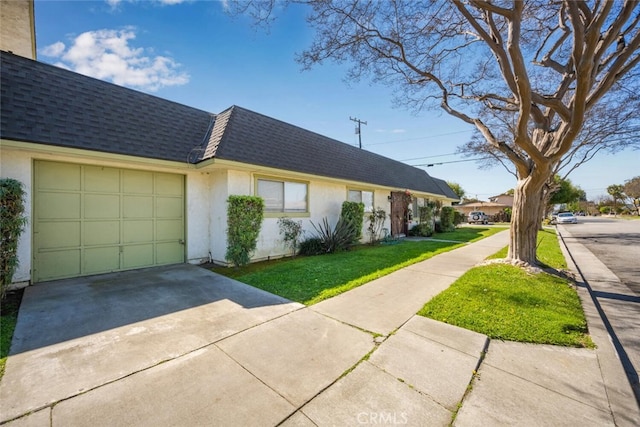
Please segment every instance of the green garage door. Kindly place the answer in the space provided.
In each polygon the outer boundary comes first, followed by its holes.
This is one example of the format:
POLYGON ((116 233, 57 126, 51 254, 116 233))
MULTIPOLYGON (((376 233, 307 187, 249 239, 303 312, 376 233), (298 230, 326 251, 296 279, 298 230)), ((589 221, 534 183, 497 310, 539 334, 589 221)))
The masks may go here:
POLYGON ((36 161, 34 167, 34 219, 33 282, 184 262, 184 179, 182 175, 43 161, 36 161))

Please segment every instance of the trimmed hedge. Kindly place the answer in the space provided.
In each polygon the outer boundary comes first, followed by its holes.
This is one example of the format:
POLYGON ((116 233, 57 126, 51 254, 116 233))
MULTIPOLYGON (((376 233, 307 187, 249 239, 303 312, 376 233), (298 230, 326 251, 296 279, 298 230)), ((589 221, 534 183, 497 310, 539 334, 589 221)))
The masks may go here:
POLYGON ((227 250, 224 258, 237 266, 242 266, 249 263, 252 254, 255 250, 264 215, 264 202, 262 198, 255 196, 243 196, 233 195, 228 197, 228 209, 227 250))
POLYGON ((17 255, 18 243, 19 238, 27 222, 27 218, 23 216, 25 208, 24 203, 24 192, 21 182, 14 179, 6 178, 0 179, 0 299, 4 299, 5 293, 7 288, 12 282, 13 276, 19 263, 17 255))

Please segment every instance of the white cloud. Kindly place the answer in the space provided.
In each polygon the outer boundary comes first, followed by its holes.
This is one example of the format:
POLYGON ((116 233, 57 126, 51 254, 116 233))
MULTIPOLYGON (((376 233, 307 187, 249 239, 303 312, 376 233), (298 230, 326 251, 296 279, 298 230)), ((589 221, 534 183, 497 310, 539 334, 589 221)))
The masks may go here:
POLYGON ((57 57, 61 55, 64 51, 66 47, 65 44, 59 41, 40 50, 40 53, 45 56, 52 57, 57 57))
MULTIPOLYGON (((174 5, 183 3, 192 0, 151 0, 152 3, 158 3, 162 5, 174 5)), ((123 1, 126 1, 130 3, 133 3, 139 0, 105 0, 108 5, 112 8, 114 9, 118 8, 123 1)))
POLYGON ((46 56, 59 59, 57 65, 93 77, 113 82, 119 85, 150 91, 155 91, 166 86, 182 85, 189 82, 189 74, 179 70, 180 65, 171 58, 166 56, 151 56, 149 49, 132 47, 129 43, 136 37, 133 27, 121 30, 111 30, 107 29, 85 32, 76 37, 68 48, 61 42, 57 42, 42 49, 41 53, 46 56))
POLYGON ((400 133, 404 133, 407 131, 404 129, 394 129, 390 132, 396 134, 400 133))

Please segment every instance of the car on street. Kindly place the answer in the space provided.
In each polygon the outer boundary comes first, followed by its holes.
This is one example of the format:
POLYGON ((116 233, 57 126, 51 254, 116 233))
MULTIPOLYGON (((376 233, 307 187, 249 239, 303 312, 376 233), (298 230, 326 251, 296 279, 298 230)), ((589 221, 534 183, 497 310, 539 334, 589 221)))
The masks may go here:
POLYGON ((556 223, 559 224, 577 224, 577 218, 570 212, 562 212, 557 215, 556 219, 556 223))

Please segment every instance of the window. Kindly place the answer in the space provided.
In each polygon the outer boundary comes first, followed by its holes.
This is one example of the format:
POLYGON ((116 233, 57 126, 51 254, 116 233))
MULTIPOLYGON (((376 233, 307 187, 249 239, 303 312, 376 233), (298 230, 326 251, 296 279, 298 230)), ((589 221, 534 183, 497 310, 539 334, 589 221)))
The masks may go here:
POLYGON ((373 191, 357 190, 348 190, 348 201, 355 202, 359 202, 364 204, 364 212, 373 212, 374 206, 374 195, 373 191))
POLYGON ((264 199, 266 212, 279 212, 302 213, 307 212, 307 203, 308 183, 269 180, 265 179, 257 179, 257 195, 264 199))

